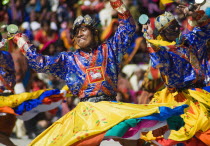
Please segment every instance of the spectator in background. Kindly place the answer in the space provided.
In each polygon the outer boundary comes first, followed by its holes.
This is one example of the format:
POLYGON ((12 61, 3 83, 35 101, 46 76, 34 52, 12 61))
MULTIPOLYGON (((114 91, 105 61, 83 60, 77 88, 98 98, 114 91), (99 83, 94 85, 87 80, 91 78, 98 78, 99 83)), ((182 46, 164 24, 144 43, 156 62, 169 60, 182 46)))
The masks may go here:
POLYGON ((100 0, 80 0, 81 8, 82 15, 84 15, 88 14, 92 16, 93 17, 98 18, 98 14, 100 10, 104 8, 104 2, 100 0))
POLYGON ((210 18, 210 6, 208 7, 207 7, 205 11, 206 15, 210 18))
POLYGON ((31 90, 32 92, 37 91, 43 89, 47 89, 47 85, 41 80, 40 80, 36 74, 37 73, 34 73, 32 79, 31 90))
POLYGON ((131 102, 135 103, 134 100, 131 99, 131 93, 132 87, 128 79, 129 78, 127 78, 125 73, 120 73, 118 79, 118 87, 117 85, 118 91, 118 96, 117 94, 118 98, 118 101, 130 103, 131 102))
POLYGON ((140 10, 138 6, 139 5, 134 5, 134 1, 132 0, 124 0, 124 2, 127 7, 130 11, 132 16, 133 16, 134 20, 136 20, 136 22, 137 22, 140 15, 139 9, 140 10))
POLYGON ((108 0, 104 0, 104 7, 99 13, 99 17, 100 23, 102 26, 102 31, 105 31, 108 26, 109 26, 113 18, 111 17, 113 17, 113 13, 116 13, 112 8, 108 0), (111 15, 106 15, 109 14, 111 15))
POLYGON ((67 22, 74 18, 75 17, 75 13, 74 15, 72 8, 69 7, 68 3, 64 0, 59 0, 59 4, 56 12, 57 13, 57 17, 59 24, 62 24, 63 22, 67 22))
POLYGON ((0 26, 5 25, 9 23, 9 17, 7 11, 8 7, 7 9, 7 5, 2 5, 4 4, 0 3, 0 17, 1 15, 0 20, 0 26))
POLYGON ((150 65, 144 74, 144 76, 143 78, 141 87, 139 88, 140 92, 137 97, 138 99, 138 103, 141 104, 147 104, 151 101, 153 97, 156 92, 162 90, 164 87, 164 82, 162 81, 160 73, 158 69, 154 68, 151 66, 150 65))
POLYGON ((158 5, 158 2, 157 1, 149 0, 143 0, 139 1, 141 0, 137 1, 139 2, 139 6, 143 7, 142 8, 141 10, 140 8, 140 14, 146 14, 150 17, 155 17, 162 13, 162 9, 161 11, 158 5))
POLYGON ((62 25, 62 29, 60 33, 60 37, 64 44, 64 46, 67 50, 68 51, 75 51, 76 47, 74 43, 73 42, 72 37, 71 39, 71 34, 70 30, 72 29, 73 23, 70 19, 69 21, 66 21, 61 24, 62 25))
POLYGON ((39 41, 34 40, 34 36, 39 32, 41 28, 41 24, 36 21, 32 21, 31 23, 30 21, 30 27, 32 31, 33 36, 33 40, 32 40, 35 45, 35 46, 39 47, 40 43, 39 41))
POLYGON ((119 24, 118 20, 116 19, 112 19, 110 24, 102 29, 105 29, 102 31, 101 38, 102 43, 103 42, 107 40, 113 36, 116 31, 119 24))
POLYGON ((30 27, 30 23, 26 21, 22 23, 20 27, 20 31, 24 33, 28 36, 31 41, 33 41, 34 37, 33 39, 33 33, 30 27))
POLYGON ((10 6, 8 10, 9 18, 9 20, 10 18, 9 23, 14 23, 18 25, 19 25, 23 24, 21 23, 24 22, 24 11, 23 2, 20 0, 10 0, 10 6))
POLYGON ((51 21, 47 20, 46 21, 42 21, 41 28, 37 30, 36 34, 34 34, 34 41, 38 42, 39 44, 39 48, 40 50, 45 49, 46 46, 44 45, 48 45, 48 43, 56 41, 58 39, 58 35, 57 31, 53 30, 50 26, 51 25, 51 21))

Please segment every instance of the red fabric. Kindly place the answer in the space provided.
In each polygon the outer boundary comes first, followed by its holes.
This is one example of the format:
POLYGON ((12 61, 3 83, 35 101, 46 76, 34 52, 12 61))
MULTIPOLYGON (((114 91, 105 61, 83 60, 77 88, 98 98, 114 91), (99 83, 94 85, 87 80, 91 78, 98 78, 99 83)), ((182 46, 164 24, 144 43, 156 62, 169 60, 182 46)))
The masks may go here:
POLYGON ((34 37, 34 41, 35 40, 39 42, 42 44, 44 44, 48 42, 48 41, 45 31, 40 29, 41 30, 38 30, 34 37))
POLYGON ((207 145, 210 145, 210 129, 204 132, 198 131, 195 135, 195 136, 207 145))
POLYGON ((40 29, 41 30, 38 30, 36 34, 34 36, 34 40, 35 40, 42 44, 46 47, 45 45, 49 45, 47 44, 51 43, 51 41, 56 41, 58 38, 58 34, 56 33, 54 33, 49 36, 47 34, 44 30, 40 29))
POLYGON ((0 107, 0 113, 7 113, 15 115, 17 115, 12 108, 6 106, 4 107, 0 107))
POLYGON ((65 98, 63 96, 62 94, 57 94, 59 95, 53 95, 49 97, 44 98, 42 101, 43 104, 51 104, 52 102, 56 102, 65 98))
POLYGON ((114 2, 110 2, 111 6, 115 9, 121 6, 123 3, 121 0, 118 0, 114 2))
POLYGON ((155 68, 151 67, 150 71, 151 69, 151 72, 153 79, 157 79, 160 78, 159 70, 155 68))
POLYGON ((206 146, 206 144, 202 142, 202 141, 198 139, 193 137, 194 138, 192 138, 188 141, 185 142, 185 146, 206 146))
POLYGON ((151 17, 150 20, 152 29, 155 30, 155 17, 151 17))
POLYGON ((103 133, 89 137, 72 145, 73 146, 96 146, 100 145, 100 144, 104 137, 105 133, 106 132, 103 133))
POLYGON ((57 108, 47 111, 53 115, 57 115, 56 114, 58 111, 58 106, 57 108))
POLYGON ((20 33, 19 33, 15 35, 13 39, 13 41, 16 45, 18 40, 22 35, 21 33, 20 33))
POLYGON ((121 19, 128 19, 131 15, 130 10, 129 12, 128 10, 123 13, 124 14, 118 13, 118 17, 121 19))
POLYGON ((18 40, 21 38, 23 38, 28 44, 29 42, 28 37, 24 34, 22 33, 18 33, 14 36, 13 41, 13 42, 17 44, 18 40))
POLYGON ((206 146, 206 144, 202 142, 202 141, 198 139, 193 137, 194 138, 192 138, 189 140, 183 142, 171 140, 169 139, 158 138, 157 141, 157 142, 163 146, 170 146, 175 145, 179 143, 184 143, 185 145, 186 146, 206 146))
POLYGON ((157 137, 156 141, 163 146, 170 146, 175 145, 179 143, 180 143, 180 142, 168 139, 158 138, 157 137))
POLYGON ((56 39, 49 41, 46 43, 44 45, 39 52, 40 53, 42 53, 45 49, 46 51, 47 47, 49 47, 49 45, 54 43, 58 40, 56 39))

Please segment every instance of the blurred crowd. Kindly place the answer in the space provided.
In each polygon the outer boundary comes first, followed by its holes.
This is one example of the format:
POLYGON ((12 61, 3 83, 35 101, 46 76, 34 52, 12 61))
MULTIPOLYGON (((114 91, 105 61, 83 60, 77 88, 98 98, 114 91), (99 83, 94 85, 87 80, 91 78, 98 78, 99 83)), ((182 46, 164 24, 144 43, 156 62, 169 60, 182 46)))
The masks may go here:
MULTIPOLYGON (((55 55, 60 52, 65 51, 74 51, 78 48, 71 37, 71 28, 77 16, 89 14, 98 21, 98 28, 100 31, 100 36, 101 42, 105 41, 113 35, 118 25, 117 14, 111 7, 108 1, 104 0, 9 0, 2 0, 0 7, 0 26, 11 24, 15 24, 19 26, 19 31, 26 34, 37 48, 37 52, 47 55, 55 55)), ((152 97, 154 92, 163 88, 163 84, 158 71, 150 66, 150 61, 145 38, 143 37, 142 28, 138 21, 140 14, 147 14, 149 17, 154 28, 154 18, 166 11, 169 11, 178 16, 176 10, 176 6, 180 3, 186 4, 193 3, 195 0, 179 1, 173 2, 163 5, 163 0, 124 0, 124 2, 130 11, 136 22, 137 29, 131 46, 126 55, 124 56, 118 83, 118 89, 117 100, 119 101, 132 103, 145 104, 149 102, 152 97)), ((64 81, 54 76, 35 72, 28 67, 27 61, 14 44, 10 43, 8 50, 12 54, 15 64, 17 84, 22 82, 23 89, 16 85, 16 93, 36 91, 42 89, 54 88, 61 89, 65 86, 64 81)), ((32 140, 41 132, 48 127, 55 121, 74 108, 80 100, 78 98, 73 96, 69 93, 67 95, 66 102, 59 107, 51 111, 39 114, 31 120, 25 122, 18 120, 15 128, 14 129, 14 136, 20 138, 25 135, 28 135, 32 140)), ((207 0, 205 5, 202 6, 202 8, 210 18, 210 2, 207 0)))

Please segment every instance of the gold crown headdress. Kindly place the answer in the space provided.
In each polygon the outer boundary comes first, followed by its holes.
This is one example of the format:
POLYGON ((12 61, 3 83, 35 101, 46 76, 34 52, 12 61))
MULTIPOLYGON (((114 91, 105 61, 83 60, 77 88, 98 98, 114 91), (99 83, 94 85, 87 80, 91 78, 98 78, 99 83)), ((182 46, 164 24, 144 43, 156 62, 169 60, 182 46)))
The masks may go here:
POLYGON ((78 16, 74 22, 73 27, 72 28, 75 33, 76 29, 82 26, 88 26, 94 28, 97 26, 98 22, 97 22, 88 15, 83 16, 85 17, 81 16, 78 16))
POLYGON ((156 16, 155 23, 155 27, 158 31, 159 32, 168 25, 168 24, 174 20, 175 20, 175 18, 173 14, 169 12, 165 12, 164 14, 160 15, 157 17, 156 16))

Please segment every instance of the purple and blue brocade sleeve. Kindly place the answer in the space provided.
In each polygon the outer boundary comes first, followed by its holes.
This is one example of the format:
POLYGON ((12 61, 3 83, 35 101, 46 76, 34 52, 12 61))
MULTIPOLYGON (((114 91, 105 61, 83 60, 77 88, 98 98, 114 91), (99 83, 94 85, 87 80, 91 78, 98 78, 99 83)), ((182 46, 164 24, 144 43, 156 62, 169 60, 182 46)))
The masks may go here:
MULTIPOLYGON (((6 51, 0 51, 1 56, 0 60, 1 64, 0 69, 0 73, 1 79, 2 77, 4 81, 6 85, 7 85, 13 90, 14 87, 16 83, 15 73, 15 69, 13 59, 10 53, 6 51)), ((5 89, 8 89, 8 87, 5 87, 5 89)))
POLYGON ((130 13, 122 2, 121 0, 117 0, 114 2, 110 2, 112 7, 118 12, 119 21, 119 25, 113 37, 110 38, 107 42, 108 46, 110 47, 114 54, 117 59, 118 63, 121 62, 123 56, 126 52, 126 51, 130 46, 135 32, 135 28, 136 28, 134 20, 131 15, 130 13))
POLYGON ((24 54, 28 60, 29 66, 35 70, 36 71, 42 73, 49 73, 57 76, 61 78, 64 78, 65 72, 65 63, 67 59, 67 53, 63 52, 55 56, 42 55, 42 54, 37 53, 35 48, 33 47, 35 46, 30 46, 29 48, 24 54))

